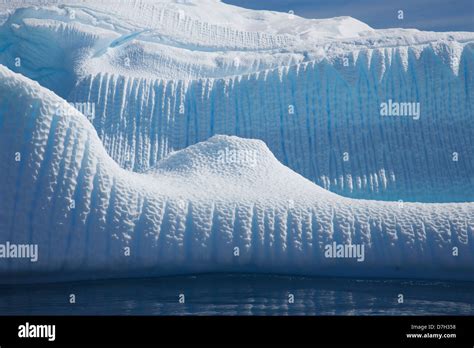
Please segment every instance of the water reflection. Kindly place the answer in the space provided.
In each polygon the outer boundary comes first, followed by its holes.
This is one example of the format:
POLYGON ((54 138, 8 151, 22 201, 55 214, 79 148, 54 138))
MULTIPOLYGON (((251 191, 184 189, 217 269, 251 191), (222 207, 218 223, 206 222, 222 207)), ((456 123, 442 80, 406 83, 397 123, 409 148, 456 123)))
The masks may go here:
POLYGON ((474 284, 467 282, 440 282, 418 281, 333 279, 251 275, 203 275, 145 279, 137 279, 32 285, 8 286, 0 286, 0 314, 41 315, 187 315, 379 315, 438 315, 442 314, 463 315, 473 315, 473 302, 474 284), (69 296, 72 292, 76 297, 76 304, 69 304, 69 296), (404 304, 397 303, 398 294, 404 294, 404 304), (178 302, 179 294, 185 294, 185 304, 178 302), (294 303, 289 303, 289 294, 294 295, 294 303))

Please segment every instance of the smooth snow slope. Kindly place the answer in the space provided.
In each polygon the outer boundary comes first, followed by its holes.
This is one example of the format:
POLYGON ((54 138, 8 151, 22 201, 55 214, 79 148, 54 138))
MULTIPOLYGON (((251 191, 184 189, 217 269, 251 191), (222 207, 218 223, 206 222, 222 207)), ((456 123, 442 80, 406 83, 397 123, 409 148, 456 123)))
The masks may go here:
POLYGON ((89 117, 109 154, 122 168, 145 172, 170 153, 207 139, 215 134, 226 134, 263 140, 279 161, 320 186, 346 196, 377 199, 434 202, 474 201, 474 160, 471 154, 474 147, 473 107, 474 93, 474 32, 438 33, 404 29, 375 30, 351 17, 311 20, 283 13, 247 10, 215 1, 126 1, 67 1, 71 5, 29 8, 16 11, 0 29, 0 63, 35 80, 73 103, 94 103, 96 112, 89 117), (403 117, 380 117, 380 103, 390 100, 401 102, 420 102, 420 120, 403 117), (21 66, 15 66, 15 58, 21 58, 21 66))
POLYGON ((431 204, 382 202, 348 199, 322 189, 278 162, 263 142, 226 136, 217 136, 172 154, 143 175, 121 169, 107 154, 95 130, 85 117, 59 97, 39 84, 0 65, 0 204, 0 242, 37 243, 39 247, 38 263, 20 259, 0 259, 0 282, 31 281, 35 279, 75 279, 104 277, 175 274, 190 272, 238 271, 289 273, 296 274, 453 279, 474 280, 474 203, 431 204), (365 246, 365 258, 362 263, 352 259, 333 259, 324 257, 324 247, 331 242, 360 244, 365 246), (125 247, 130 247, 130 256, 125 256, 125 247), (458 248, 458 256, 453 256, 453 247, 458 248), (234 255, 237 246, 241 254, 234 255))

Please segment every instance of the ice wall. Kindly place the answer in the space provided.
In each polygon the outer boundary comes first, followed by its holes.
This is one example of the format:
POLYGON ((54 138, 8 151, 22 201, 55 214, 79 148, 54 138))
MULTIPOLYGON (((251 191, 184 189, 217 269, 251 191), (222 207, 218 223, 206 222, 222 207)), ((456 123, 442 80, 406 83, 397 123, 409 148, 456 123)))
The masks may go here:
POLYGON ((332 191, 351 197, 414 201, 472 201, 474 197, 474 158, 471 153, 474 146, 473 106, 474 90, 474 58, 472 49, 466 46, 461 54, 457 74, 445 64, 435 50, 450 50, 450 45, 442 44, 437 47, 427 47, 417 54, 410 47, 364 51, 349 60, 347 68, 342 61, 300 64, 232 78, 185 81, 154 80, 103 74, 87 77, 76 86, 69 98, 73 101, 95 103, 96 107, 93 123, 108 152, 122 167, 138 171, 147 169, 169 153, 206 139, 214 134, 230 134, 263 140, 281 162, 317 184, 332 191), (420 117, 381 117, 379 105, 390 100, 397 102, 420 102, 420 117))

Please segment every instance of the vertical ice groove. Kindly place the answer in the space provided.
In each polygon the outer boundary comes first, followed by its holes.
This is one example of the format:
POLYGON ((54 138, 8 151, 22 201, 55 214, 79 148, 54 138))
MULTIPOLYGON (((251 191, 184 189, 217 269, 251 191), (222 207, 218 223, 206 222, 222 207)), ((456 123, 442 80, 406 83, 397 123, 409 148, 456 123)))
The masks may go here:
MULTIPOLYGON (((85 147, 85 151, 82 164, 83 166, 81 181, 81 188, 77 202, 80 203, 78 209, 77 218, 75 221, 75 233, 77 240, 72 245, 74 249, 72 252, 75 253, 78 260, 78 266, 87 264, 90 252, 89 248, 90 236, 92 232, 89 227, 93 205, 93 198, 94 180, 97 160, 94 155, 89 151, 91 150, 90 145, 85 147)), ((85 141, 90 142, 90 137, 85 141)))
MULTIPOLYGON (((6 222, 6 226, 12 233, 17 228, 22 230, 26 230, 27 210, 20 207, 28 207, 33 197, 27 192, 31 192, 34 188, 34 182, 24 179, 29 178, 30 170, 36 161, 35 154, 30 143, 32 139, 32 135, 35 125, 39 122, 40 103, 35 99, 28 111, 28 119, 24 124, 24 132, 13 131, 9 128, 12 121, 16 124, 21 119, 11 117, 7 111, 16 109, 9 109, 14 105, 3 104, 0 110, 5 110, 3 126, 7 134, 3 139, 1 147, 5 149, 5 158, 1 157, 2 163, 13 163, 17 151, 19 150, 22 160, 15 163, 18 167, 16 175, 14 170, 15 166, 9 165, 7 170, 9 175, 4 183, 5 190, 9 195, 2 194, 3 199, 0 201, 6 206, 0 210, 6 215, 1 220, 6 222), (13 209, 10 213, 6 208, 11 203, 13 198, 13 209), (8 188, 12 187, 16 187, 14 191, 8 188), (15 179, 15 185, 12 184, 15 179)), ((14 237, 11 233, 10 238, 14 237)))
MULTIPOLYGON (((34 189, 33 198, 30 209, 28 221, 30 222, 29 228, 22 231, 12 230, 12 239, 20 240, 28 242, 33 241, 34 235, 41 232, 40 227, 46 224, 44 212, 49 208, 52 202, 51 191, 56 172, 55 164, 58 160, 58 156, 54 156, 58 145, 56 135, 62 131, 60 123, 65 121, 56 115, 52 115, 47 121, 49 121, 49 129, 45 130, 42 135, 43 139, 40 150, 41 154, 38 156, 41 163, 39 170, 38 178, 34 189), (29 235, 23 235, 27 233, 29 235)), ((47 244, 51 244, 51 231, 48 236, 47 244)))
MULTIPOLYGON (((69 119, 66 129, 66 132, 60 140, 61 146, 58 146, 58 150, 62 150, 59 163, 53 188, 52 203, 49 216, 49 221, 44 225, 48 227, 48 231, 53 231, 58 228, 68 225, 68 212, 67 210, 71 203, 68 196, 67 191, 71 186, 71 178, 68 169, 71 165, 72 159, 72 153, 76 145, 74 140, 73 133, 74 126, 73 121, 69 119), (58 178, 62 178, 62 182, 56 179, 58 178)), ((67 240, 67 233, 59 235, 55 241, 51 238, 50 245, 56 245, 62 250, 65 245, 65 240, 67 240)), ((51 247, 48 251, 48 262, 55 263, 51 261, 51 247)), ((37 234, 35 242, 41 241, 41 235, 37 234)), ((59 253, 55 253, 58 258, 63 258, 59 253)))

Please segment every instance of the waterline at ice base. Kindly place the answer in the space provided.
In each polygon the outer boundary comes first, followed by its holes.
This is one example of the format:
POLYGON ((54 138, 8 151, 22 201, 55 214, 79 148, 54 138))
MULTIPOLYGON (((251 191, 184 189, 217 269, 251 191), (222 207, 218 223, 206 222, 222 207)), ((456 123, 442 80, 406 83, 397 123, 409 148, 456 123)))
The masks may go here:
POLYGON ((0 26, 0 283, 10 283, 209 273, 258 273, 333 277, 474 280, 474 117, 474 32, 425 32, 413 29, 375 29, 353 18, 305 19, 292 14, 244 9, 213 0, 198 1, 121 1, 119 6, 93 1, 68 2, 64 5, 21 8, 11 12, 0 26))

